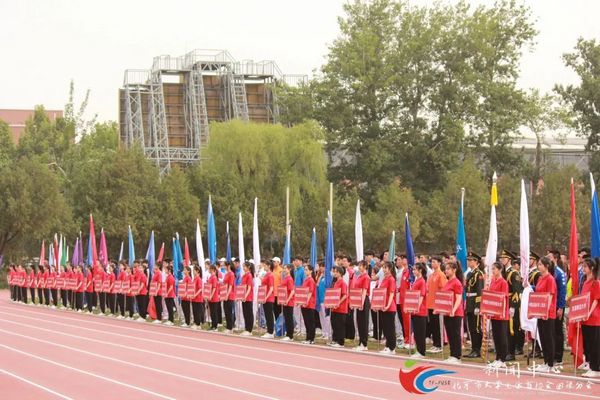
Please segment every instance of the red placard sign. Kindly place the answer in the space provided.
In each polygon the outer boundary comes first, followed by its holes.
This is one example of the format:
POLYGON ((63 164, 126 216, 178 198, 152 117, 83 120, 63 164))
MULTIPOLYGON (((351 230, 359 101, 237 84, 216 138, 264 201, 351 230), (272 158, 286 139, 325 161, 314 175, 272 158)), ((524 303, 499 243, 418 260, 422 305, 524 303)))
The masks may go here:
POLYGON ((486 315, 490 317, 506 318, 506 294, 487 290, 483 290, 482 293, 480 308, 480 314, 486 315))
POLYGON ((156 282, 151 282, 149 290, 149 295, 152 296, 156 296, 158 292, 158 283, 156 282))
POLYGON ((260 304, 264 304, 266 301, 267 286, 261 286, 258 288, 257 297, 257 302, 260 304))
POLYGON ((434 314, 450 315, 454 304, 454 292, 446 291, 439 291, 436 293, 436 297, 434 301, 434 314))
POLYGON ((102 288, 102 279, 100 278, 95 278, 94 281, 93 288, 95 292, 100 292, 102 288))
POLYGON ((192 283, 191 283, 187 285, 186 292, 186 297, 191 300, 192 299, 196 296, 195 295, 196 290, 195 289, 195 285, 192 283))
POLYGON ((140 294, 139 293, 140 287, 140 283, 136 281, 134 281, 130 283, 131 294, 136 295, 140 294))
POLYGON ((299 287, 295 289, 294 304, 296 306, 302 306, 307 304, 308 302, 309 288, 307 287, 299 287))
POLYGON ((405 295, 404 308, 404 312, 411 314, 417 313, 419 309, 419 302, 421 298, 421 292, 418 290, 407 290, 405 295))
POLYGON ((49 277, 47 280, 46 284, 48 288, 54 288, 55 282, 55 278, 53 277, 49 277))
POLYGON ((123 294, 129 294, 130 290, 130 282, 129 280, 126 280, 122 281, 121 289, 123 294))
POLYGON ((234 299, 237 301, 244 301, 245 299, 245 297, 247 285, 239 285, 235 287, 234 299))
POLYGON ((325 308, 337 308, 340 302, 341 294, 341 288, 328 288, 330 289, 326 289, 323 304, 325 308))
POLYGON ((183 299, 185 299, 187 294, 187 288, 185 283, 181 283, 178 285, 177 296, 183 299))
POLYGON ((229 300, 227 299, 228 295, 227 296, 228 289, 228 285, 224 284, 221 284, 219 287, 219 297, 221 301, 225 301, 229 300))
POLYGON ((590 292, 579 295, 575 295, 570 298, 569 303, 570 310, 569 311, 569 323, 579 322, 586 321, 588 317, 590 305, 590 292))
POLYGON ((286 305, 287 303, 287 296, 288 298, 287 288, 285 287, 279 286, 277 290, 277 303, 280 305, 286 305))
POLYGON ((102 292, 108 293, 110 288, 110 281, 108 280, 104 280, 102 286, 102 292))
POLYGON ((32 280, 29 276, 26 281, 27 288, 28 287, 35 287, 31 285, 33 285, 33 278, 32 280))
POLYGON ((167 293, 167 286, 166 282, 162 282, 160 290, 160 294, 162 297, 166 297, 167 293))
POLYGON ((203 286, 203 296, 207 301, 211 301, 212 300, 210 297, 212 290, 212 285, 208 283, 205 283, 203 286))
POLYGON ((113 291, 116 293, 121 294, 122 292, 122 282, 120 281, 115 281, 113 287, 113 291))
POLYGON ((68 290, 76 290, 77 286, 77 279, 73 278, 69 278, 71 279, 68 279, 68 290))
POLYGON ((529 319, 536 318, 547 319, 549 313, 551 294, 549 293, 530 293, 529 295, 528 310, 527 315, 529 319))
POLYGON ((384 308, 386 300, 387 289, 383 288, 376 288, 378 289, 373 289, 371 303, 371 309, 376 311, 381 310, 384 308))
POLYGON ((362 297, 362 293, 363 289, 349 289, 348 295, 349 297, 349 305, 351 309, 357 309, 362 310, 363 306, 362 297))
POLYGON ((62 289, 64 289, 65 279, 63 278, 56 278, 56 284, 57 288, 62 289))

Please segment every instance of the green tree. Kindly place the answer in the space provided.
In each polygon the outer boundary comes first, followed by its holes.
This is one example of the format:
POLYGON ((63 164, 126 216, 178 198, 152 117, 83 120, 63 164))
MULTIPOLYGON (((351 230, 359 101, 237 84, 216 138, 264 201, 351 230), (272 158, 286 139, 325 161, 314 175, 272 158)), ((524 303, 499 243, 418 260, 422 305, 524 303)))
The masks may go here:
POLYGON ((15 147, 13 142, 8 124, 1 120, 0 121, 0 168, 3 168, 8 165, 14 160, 15 154, 15 147))

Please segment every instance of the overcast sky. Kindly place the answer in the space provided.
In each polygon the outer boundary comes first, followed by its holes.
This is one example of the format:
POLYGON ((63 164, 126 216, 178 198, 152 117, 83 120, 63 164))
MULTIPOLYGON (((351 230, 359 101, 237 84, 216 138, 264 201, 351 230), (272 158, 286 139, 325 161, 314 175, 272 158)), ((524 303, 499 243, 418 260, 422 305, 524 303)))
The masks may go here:
MULTIPOLYGON (((323 64, 328 45, 338 36, 337 16, 342 15, 343 0, 264 0, 260 1, 236 0, 204 1, 106 0, 102 1, 0 0, 0 108, 30 108, 39 103, 50 109, 62 109, 67 100, 69 80, 75 80, 78 102, 87 88, 92 92, 88 110, 99 113, 99 121, 118 118, 118 89, 122 84, 124 70, 150 68, 153 56, 164 54, 181 55, 192 49, 226 49, 237 59, 275 60, 283 72, 289 74, 309 74, 323 64)), ((535 50, 523 56, 521 86, 538 88, 548 92, 556 82, 568 83, 577 81, 574 73, 563 66, 561 55, 573 48, 578 37, 600 39, 600 0, 527 0, 526 4, 532 7, 539 33, 535 50)), ((493 2, 473 1, 477 4, 493 2)), ((431 3, 421 0, 417 4, 431 3)))

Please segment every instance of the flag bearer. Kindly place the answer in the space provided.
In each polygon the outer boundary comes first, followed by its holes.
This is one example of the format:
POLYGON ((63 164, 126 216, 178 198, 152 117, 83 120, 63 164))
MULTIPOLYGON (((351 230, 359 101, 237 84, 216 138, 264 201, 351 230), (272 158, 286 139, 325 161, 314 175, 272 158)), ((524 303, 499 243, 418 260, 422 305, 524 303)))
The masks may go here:
POLYGON ((469 269, 466 279, 466 308, 468 328, 471 340, 472 348, 471 352, 464 358, 481 358, 482 333, 481 320, 479 313, 482 293, 485 282, 485 277, 479 266, 481 262, 481 257, 473 252, 469 252, 467 258, 467 265, 469 269))

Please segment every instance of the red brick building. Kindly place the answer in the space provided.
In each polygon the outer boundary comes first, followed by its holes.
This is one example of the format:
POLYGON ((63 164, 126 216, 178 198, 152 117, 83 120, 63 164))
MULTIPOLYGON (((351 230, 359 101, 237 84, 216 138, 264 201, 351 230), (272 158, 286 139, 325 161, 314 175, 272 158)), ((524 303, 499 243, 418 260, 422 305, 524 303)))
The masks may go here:
MULTIPOLYGON (((8 124, 15 144, 18 142, 25 129, 26 121, 34 115, 34 110, 0 109, 0 119, 8 124)), ((58 118, 63 116, 63 110, 45 110, 48 117, 51 121, 55 121, 58 118)))

